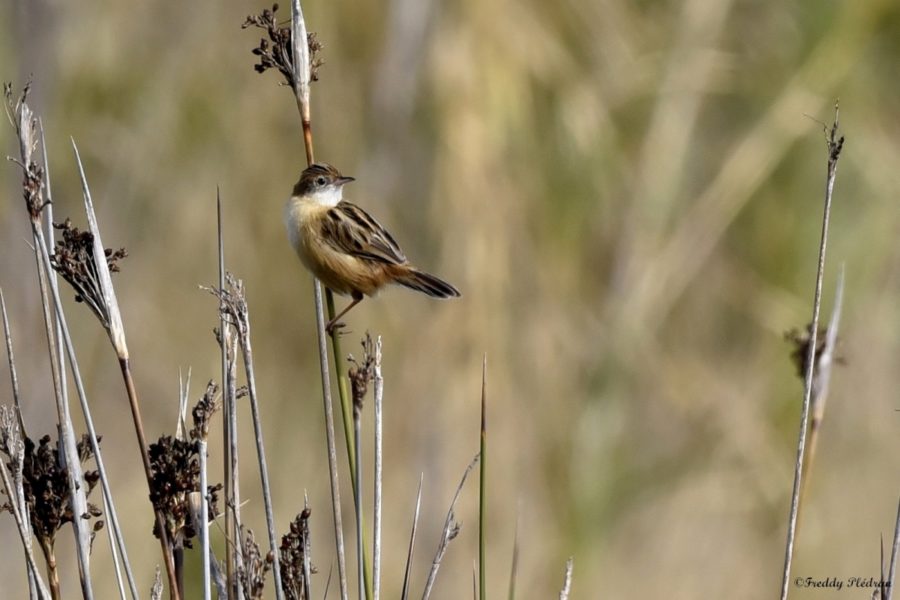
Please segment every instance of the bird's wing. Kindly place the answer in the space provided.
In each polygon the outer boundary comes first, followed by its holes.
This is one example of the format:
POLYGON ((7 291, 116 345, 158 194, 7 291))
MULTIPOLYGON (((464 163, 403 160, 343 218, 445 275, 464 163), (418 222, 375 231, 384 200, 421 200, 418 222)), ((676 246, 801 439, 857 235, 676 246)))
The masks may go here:
POLYGON ((342 201, 328 211, 325 219, 322 220, 323 238, 338 251, 358 257, 389 264, 404 264, 408 260, 390 233, 365 211, 352 203, 342 201))

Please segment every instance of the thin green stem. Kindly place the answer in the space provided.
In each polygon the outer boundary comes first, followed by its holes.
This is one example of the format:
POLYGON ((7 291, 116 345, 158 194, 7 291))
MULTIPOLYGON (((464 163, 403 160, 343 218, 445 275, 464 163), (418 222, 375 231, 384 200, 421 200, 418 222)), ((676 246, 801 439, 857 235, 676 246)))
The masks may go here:
MULTIPOLYGON (((357 484, 357 455, 355 446, 353 430, 352 401, 350 397, 343 355, 341 348, 339 329, 337 329, 330 335, 335 369, 335 376, 337 380, 347 452, 354 497, 358 495, 357 484)), ((366 599, 371 600, 373 596, 373 587, 371 575, 371 562, 365 529, 364 522, 360 522, 363 530, 363 562, 366 599)), ((326 286, 326 304, 329 322, 333 320, 336 314, 334 296, 331 290, 326 286)), ((361 514, 356 516, 361 519, 361 514)))

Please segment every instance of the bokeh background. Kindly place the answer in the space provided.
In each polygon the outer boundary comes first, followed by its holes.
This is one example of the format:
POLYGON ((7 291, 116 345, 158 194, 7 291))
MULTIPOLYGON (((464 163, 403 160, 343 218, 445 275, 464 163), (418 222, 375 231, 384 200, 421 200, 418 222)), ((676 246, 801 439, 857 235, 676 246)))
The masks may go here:
MULTIPOLYGON (((847 270, 841 352, 848 364, 837 369, 796 550, 795 575, 817 577, 878 576, 879 535, 890 539, 896 512, 900 369, 900 210, 900 4, 892 0, 806 2, 703 0, 677 2, 609 0, 305 0, 308 25, 325 45, 321 81, 312 87, 316 155, 358 178, 346 194, 387 224, 416 263, 445 277, 465 292, 461 301, 438 303, 402 290, 389 290, 350 313, 345 349, 354 352, 365 330, 384 336, 386 358, 385 595, 398 596, 417 482, 424 472, 423 508, 412 589, 421 589, 454 487, 477 448, 481 359, 487 353, 489 442, 489 587, 494 596, 506 591, 516 522, 520 541, 519 597, 552 598, 561 586, 565 558, 575 557, 574 597, 754 598, 778 593, 802 389, 781 333, 810 321, 826 162, 823 128, 838 97, 847 144, 839 169, 825 282, 825 311, 829 311, 840 262, 847 270)), ((33 74, 31 103, 46 127, 57 215, 85 224, 69 136, 79 142, 107 246, 126 246, 130 254, 116 280, 150 437, 175 430, 179 370, 193 369, 193 399, 218 372, 215 301, 197 286, 215 282, 215 186, 224 200, 228 267, 246 282, 278 526, 284 530, 310 492, 318 591, 334 561, 311 281, 286 244, 281 208, 305 161, 295 102, 274 73, 255 74, 251 52, 262 32, 239 28, 245 16, 265 6, 247 2, 139 2, 12 0, 0 5, 0 74, 19 85, 33 74)), ((141 585, 147 590, 158 555, 125 396, 106 336, 84 306, 70 303, 69 315, 141 585)), ((8 298, 27 422, 35 433, 55 430, 39 302, 18 170, 11 164, 0 170, 0 282, 8 298)), ((463 527, 445 560, 433 598, 468 597, 477 552, 477 484, 471 479, 456 510, 463 527)), ((13 520, 1 518, 3 598, 23 597, 24 571, 13 520)), ((260 535, 265 527, 256 471, 247 461, 242 474, 248 522, 260 535)), ((100 598, 115 594, 105 539, 93 553, 100 598)), ((59 542, 68 596, 76 596, 69 530, 59 542)), ((866 597, 869 591, 791 589, 793 598, 866 597)), ((244 461, 253 460, 248 414, 242 413, 244 461)), ((17 154, 10 126, 1 128, 3 152, 17 154)), ((6 374, 0 376, 0 402, 11 402, 6 374)), ((348 481, 344 478, 345 518, 352 521, 348 481)))

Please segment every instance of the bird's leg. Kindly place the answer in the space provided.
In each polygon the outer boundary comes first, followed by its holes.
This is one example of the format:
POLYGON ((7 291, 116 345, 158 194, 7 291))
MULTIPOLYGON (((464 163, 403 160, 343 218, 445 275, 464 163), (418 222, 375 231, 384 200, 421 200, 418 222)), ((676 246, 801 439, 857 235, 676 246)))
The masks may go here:
POLYGON ((332 319, 328 323, 325 328, 328 335, 333 335, 334 329, 342 325, 339 321, 339 319, 349 312, 356 305, 363 300, 364 296, 358 292, 353 292, 352 297, 353 299, 351 303, 332 319))

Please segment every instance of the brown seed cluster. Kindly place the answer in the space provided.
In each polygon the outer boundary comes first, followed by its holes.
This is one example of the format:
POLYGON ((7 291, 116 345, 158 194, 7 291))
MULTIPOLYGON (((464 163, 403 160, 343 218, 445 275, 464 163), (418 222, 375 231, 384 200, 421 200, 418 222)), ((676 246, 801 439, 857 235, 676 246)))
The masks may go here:
MULTIPOLYGON (((32 528, 43 550, 52 552, 57 533, 62 527, 74 519, 70 501, 71 496, 67 469, 60 462, 61 450, 58 442, 52 444, 50 435, 44 435, 36 445, 30 437, 24 436, 24 459, 22 465, 22 476, 25 500, 29 513, 32 528)), ((77 450, 80 461, 84 464, 94 456, 88 437, 84 436, 77 444, 77 450)), ((86 487, 86 496, 90 494, 99 481, 99 472, 84 470, 84 483, 86 487)), ((11 470, 16 470, 17 466, 13 456, 14 449, 4 443, 0 449, 8 460, 7 464, 11 470)), ((102 515, 101 509, 88 502, 87 513, 78 517, 86 520, 95 519, 102 515)), ((95 520, 93 527, 93 535, 103 527, 103 521, 95 520)), ((8 510, 9 505, 3 507, 8 510)))
MULTIPOLYGON (((259 73, 263 73, 270 69, 277 69, 282 75, 288 85, 294 87, 292 36, 291 27, 279 27, 275 15, 279 7, 276 2, 271 9, 265 9, 257 15, 248 15, 241 28, 256 27, 266 31, 268 39, 262 38, 258 46, 252 50, 253 54, 259 58, 259 62, 253 67, 259 73)), ((325 62, 317 57, 322 47, 314 32, 308 32, 307 38, 310 60, 310 81, 318 81, 318 69, 325 62)))
POLYGON ((373 380, 375 360, 374 351, 374 344, 368 331, 361 343, 363 350, 363 357, 361 361, 357 361, 352 355, 348 357, 348 361, 352 364, 348 370, 348 376, 350 380, 352 397, 355 411, 361 411, 362 409, 364 398, 367 392, 369 382, 373 380))
MULTIPOLYGON (((794 328, 784 333, 784 339, 793 346, 793 350, 790 355, 791 359, 795 366, 798 377, 804 380, 808 361, 809 348, 811 340, 811 331, 812 327, 809 323, 806 328, 802 333, 798 328, 794 328)), ((826 348, 828 328, 819 328, 817 335, 815 354, 815 364, 818 365, 822 355, 826 348)), ((845 364, 845 359, 841 356, 834 357, 834 362, 838 364, 845 364)))
POLYGON ((191 438, 195 440, 205 440, 208 436, 210 422, 214 413, 218 411, 221 406, 220 396, 218 394, 218 387, 211 379, 207 385, 206 391, 203 396, 192 411, 192 415, 194 426, 190 433, 191 438))
POLYGON ((252 530, 247 529, 243 539, 242 550, 243 560, 238 573, 244 591, 245 597, 251 600, 262 600, 266 575, 272 568, 274 557, 271 552, 263 557, 258 543, 256 541, 252 530))
MULTIPOLYGON (((99 274, 93 253, 94 236, 91 232, 78 230, 68 218, 62 223, 54 223, 54 228, 61 231, 62 239, 57 241, 55 250, 51 258, 51 265, 74 289, 76 302, 85 302, 108 330, 110 324, 108 310, 103 296, 99 274)), ((119 272, 118 261, 128 256, 124 247, 117 250, 105 249, 105 256, 110 273, 119 272)))
MULTIPOLYGON (((152 476, 150 498, 154 506, 163 515, 169 540, 173 547, 192 547, 191 540, 198 535, 191 514, 190 494, 199 491, 200 474, 199 457, 199 445, 196 440, 184 440, 162 435, 156 443, 150 445, 149 450, 152 476)), ((217 513, 217 492, 222 489, 222 484, 207 487, 206 491, 209 499, 209 513, 208 518, 212 519, 217 513)))
POLYGON ((36 148, 37 132, 37 122, 26 102, 30 87, 30 82, 26 84, 18 98, 14 98, 12 84, 5 81, 3 91, 6 103, 5 107, 8 119, 13 123, 20 141, 20 145, 22 153, 22 161, 14 160, 22 169, 24 174, 22 186, 23 195, 30 218, 35 222, 39 221, 42 210, 50 201, 44 200, 43 187, 44 168, 30 158, 36 148))
MULTIPOLYGON (((287 600, 301 600, 307 597, 308 591, 308 584, 304 572, 304 564, 310 544, 309 523, 311 512, 310 508, 305 508, 295 519, 291 524, 289 533, 282 537, 279 558, 282 584, 287 600)), ((311 573, 316 571, 311 567, 311 573)))

